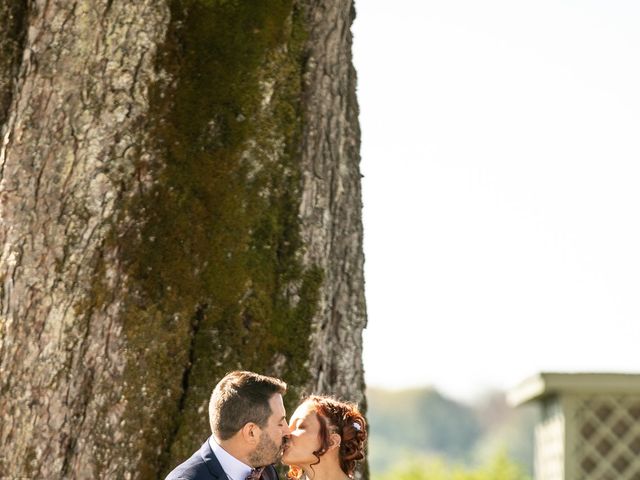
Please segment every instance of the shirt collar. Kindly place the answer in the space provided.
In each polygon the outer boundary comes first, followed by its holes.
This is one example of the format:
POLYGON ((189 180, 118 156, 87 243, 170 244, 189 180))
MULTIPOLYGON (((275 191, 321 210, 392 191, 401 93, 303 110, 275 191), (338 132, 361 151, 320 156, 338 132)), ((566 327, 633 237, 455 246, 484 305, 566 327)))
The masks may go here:
POLYGON ((218 460, 223 470, 231 480, 245 480, 252 470, 252 468, 239 460, 226 451, 218 444, 213 435, 209 439, 209 443, 213 452, 218 460))

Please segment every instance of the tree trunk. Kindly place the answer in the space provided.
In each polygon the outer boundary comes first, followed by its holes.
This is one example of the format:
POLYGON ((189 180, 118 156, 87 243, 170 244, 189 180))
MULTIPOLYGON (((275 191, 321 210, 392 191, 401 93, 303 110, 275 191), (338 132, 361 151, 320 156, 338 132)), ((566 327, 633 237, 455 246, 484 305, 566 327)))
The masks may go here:
POLYGON ((358 130, 350 30, 353 14, 351 1, 323 0, 179 0, 123 2, 108 0, 7 0, 0 10, 0 88, 0 388, 0 478, 159 478, 198 447, 209 432, 206 407, 212 386, 229 370, 243 368, 280 376, 292 386, 286 400, 290 410, 303 392, 329 392, 363 403, 362 332, 365 325, 358 130))

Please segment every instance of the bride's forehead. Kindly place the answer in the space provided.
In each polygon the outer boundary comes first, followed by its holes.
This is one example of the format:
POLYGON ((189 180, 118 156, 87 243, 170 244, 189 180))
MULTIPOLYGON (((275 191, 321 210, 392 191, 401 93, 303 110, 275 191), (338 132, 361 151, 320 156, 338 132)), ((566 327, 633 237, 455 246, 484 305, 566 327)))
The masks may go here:
POLYGON ((314 412, 313 404, 309 402, 304 402, 296 408, 291 418, 294 419, 303 419, 311 416, 314 412))

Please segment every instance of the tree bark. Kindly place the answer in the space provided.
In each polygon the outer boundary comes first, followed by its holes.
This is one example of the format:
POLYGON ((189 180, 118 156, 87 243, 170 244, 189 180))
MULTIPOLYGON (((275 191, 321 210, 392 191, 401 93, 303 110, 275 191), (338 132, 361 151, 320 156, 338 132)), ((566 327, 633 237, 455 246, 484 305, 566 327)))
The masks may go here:
POLYGON ((363 236, 361 214, 360 135, 356 94, 356 75, 351 56, 352 37, 350 28, 355 16, 353 2, 335 1, 313 1, 307 11, 310 38, 305 76, 305 119, 302 140, 302 167, 303 185, 300 209, 301 229, 305 247, 305 264, 320 266, 325 275, 325 282, 312 330, 311 370, 315 373, 312 387, 315 392, 336 394, 360 403, 365 403, 362 357, 362 331, 366 325, 366 307, 364 295, 364 275, 363 236))
POLYGON ((278 0, 231 2, 215 0, 120 1, 11 0, 0 7, 0 16, 10 27, 0 33, 0 65, 0 119, 3 123, 0 156, 0 416, 0 477, 103 478, 159 478, 198 447, 209 432, 206 406, 212 385, 230 369, 245 368, 280 376, 290 384, 289 409, 303 392, 329 392, 363 403, 362 333, 365 323, 357 109, 349 30, 353 14, 351 2, 278 0))

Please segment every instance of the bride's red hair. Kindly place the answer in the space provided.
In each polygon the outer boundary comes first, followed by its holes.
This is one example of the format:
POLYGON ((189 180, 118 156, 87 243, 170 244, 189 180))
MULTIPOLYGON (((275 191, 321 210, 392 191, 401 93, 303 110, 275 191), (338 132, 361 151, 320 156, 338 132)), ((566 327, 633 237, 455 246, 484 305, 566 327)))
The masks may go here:
MULTIPOLYGON (((366 421, 358 409, 356 404, 349 402, 344 402, 328 396, 313 395, 306 398, 302 403, 311 403, 320 423, 320 447, 317 451, 313 452, 317 459, 315 465, 320 462, 320 457, 326 453, 330 445, 330 434, 335 433, 340 435, 339 459, 341 468, 349 477, 353 477, 357 462, 364 459, 367 434, 367 426, 366 421)), ((303 473, 301 468, 291 465, 287 475, 289 479, 296 480, 300 479, 303 473)))

